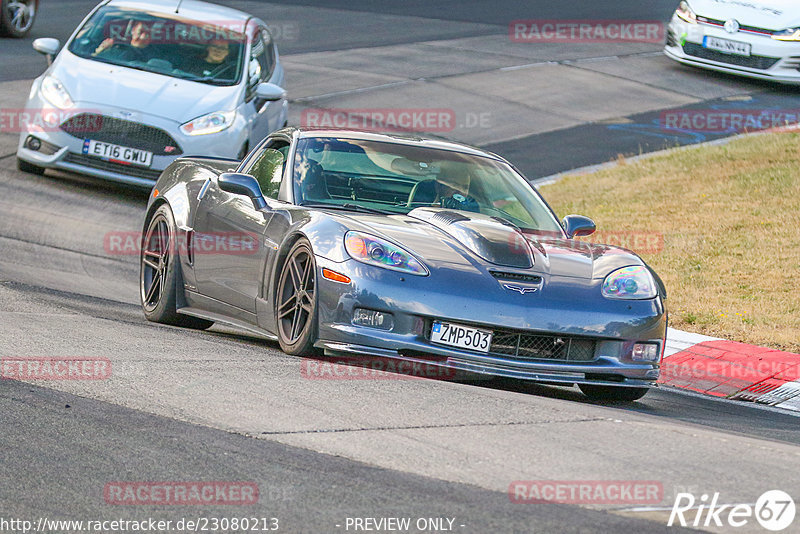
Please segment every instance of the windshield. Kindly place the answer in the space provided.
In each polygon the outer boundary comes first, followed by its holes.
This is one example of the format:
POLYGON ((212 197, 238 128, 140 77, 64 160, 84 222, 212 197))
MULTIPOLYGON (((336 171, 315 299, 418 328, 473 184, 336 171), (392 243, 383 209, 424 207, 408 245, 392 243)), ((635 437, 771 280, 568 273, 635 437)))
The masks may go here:
POLYGON ((69 46, 69 52, 84 58, 213 85, 235 85, 239 81, 242 68, 245 45, 244 34, 231 28, 159 14, 154 14, 129 8, 105 7, 97 11, 80 30, 69 46))
POLYGON ((450 151, 386 142, 330 138, 307 138, 299 140, 294 163, 295 198, 303 205, 327 205, 365 211, 405 214, 418 207, 438 207, 473 212, 501 218, 526 231, 562 234, 561 227, 546 204, 527 181, 506 164, 497 160, 450 151))

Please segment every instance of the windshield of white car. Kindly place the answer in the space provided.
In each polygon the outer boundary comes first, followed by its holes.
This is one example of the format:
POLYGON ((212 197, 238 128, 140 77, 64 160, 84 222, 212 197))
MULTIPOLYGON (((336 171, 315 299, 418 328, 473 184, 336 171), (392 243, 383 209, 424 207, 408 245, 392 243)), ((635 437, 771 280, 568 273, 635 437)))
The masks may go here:
POLYGON ((212 85, 228 86, 236 84, 240 81, 245 50, 245 39, 241 28, 227 28, 223 26, 180 18, 176 15, 155 14, 127 8, 108 6, 98 10, 79 31, 69 45, 69 51, 83 58, 212 85))
POLYGON ((293 178, 297 203, 302 205, 347 207, 362 206, 364 211, 405 214, 418 207, 437 207, 479 213, 497 218, 524 231, 562 236, 561 226, 546 203, 526 180, 507 164, 496 159, 447 150, 397 143, 337 138, 306 138, 298 141, 294 165, 293 178))

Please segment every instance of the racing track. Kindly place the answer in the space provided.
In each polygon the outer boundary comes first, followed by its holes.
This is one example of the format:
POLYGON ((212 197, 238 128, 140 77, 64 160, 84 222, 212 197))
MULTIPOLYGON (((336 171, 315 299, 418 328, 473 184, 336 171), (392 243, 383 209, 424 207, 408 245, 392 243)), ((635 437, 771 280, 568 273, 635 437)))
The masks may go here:
MULTIPOLYGON (((658 480, 664 485, 664 507, 670 507, 677 491, 720 492, 723 503, 753 503, 764 490, 779 489, 800 496, 800 428, 797 417, 772 410, 659 390, 633 406, 603 406, 589 403, 576 391, 504 381, 470 383, 424 380, 307 380, 301 372, 302 359, 283 355, 274 343, 221 326, 202 333, 146 323, 138 307, 136 258, 104 251, 104 237, 111 231, 139 231, 146 194, 66 174, 26 175, 14 169, 15 135, 0 134, 0 356, 91 356, 111 359, 113 375, 108 381, 30 384, 0 381, 0 503, 3 517, 80 519, 209 516, 277 516, 285 532, 339 532, 347 517, 454 517, 457 532, 660 531, 669 512, 594 506, 511 504, 505 492, 514 480, 658 480), (103 502, 103 485, 116 480, 232 480, 257 482, 262 493, 258 504, 243 511, 226 508, 114 507, 103 502)), ((347 49, 370 45, 386 58, 399 45, 419 59, 423 48, 431 57, 418 68, 433 68, 435 44, 413 44, 449 38, 444 56, 467 46, 484 46, 506 30, 501 20, 527 17, 501 2, 494 2, 495 25, 486 23, 478 3, 469 3, 449 22, 440 13, 426 19, 412 2, 381 18, 393 31, 365 23, 377 17, 357 2, 347 2, 352 11, 283 5, 275 8, 286 21, 299 21, 302 35, 344 35, 327 53, 324 39, 288 43, 282 48, 298 108, 332 100, 351 107, 354 96, 379 103, 381 90, 331 94, 321 63, 345 62, 347 49), (355 37, 340 30, 355 20, 365 22, 355 37)), ((454 136, 491 138, 498 130, 508 139, 491 147, 528 170, 538 168, 540 155, 524 152, 540 136, 561 149, 555 171, 573 167, 570 146, 552 140, 562 134, 581 143, 580 123, 556 131, 513 131, 498 123, 488 132, 456 131, 454 136)), ((757 84, 680 70, 695 93, 718 99, 733 95, 781 99, 796 96, 757 84)), ((69 1, 46 7, 36 31, 75 22, 75 13, 88 11, 91 1, 69 1)), ((13 81, 23 68, 1 71, 0 107, 20 106, 27 93, 28 81, 13 81)), ((433 86, 463 103, 477 101, 448 79, 421 82, 412 78, 399 86, 410 101, 418 85, 433 86)), ((627 59, 638 65, 653 61, 650 77, 674 75, 673 67, 644 49, 627 59)), ((16 52, 18 43, 0 42, 0 65, 13 57, 30 69, 41 58, 16 52)), ((560 122, 588 116, 593 104, 576 92, 560 122)), ((366 58, 364 71, 352 71, 351 84, 383 81, 377 62, 366 58)), ((469 53, 482 66, 450 76, 470 76, 475 89, 496 57, 469 53)), ((648 86, 630 105, 653 114, 653 98, 648 86)), ((592 63, 618 77, 629 67, 623 54, 618 62, 592 63)), ((554 72, 569 77, 594 75, 560 62, 554 72)), ((679 105, 703 105, 701 96, 669 97, 679 105)), ((513 98, 490 110, 497 116, 514 111, 513 98)), ((653 19, 669 12, 672 2, 653 3, 653 19)), ((267 18, 269 4, 238 2, 267 18)), ((549 53, 567 56, 569 51, 550 49, 549 53)))

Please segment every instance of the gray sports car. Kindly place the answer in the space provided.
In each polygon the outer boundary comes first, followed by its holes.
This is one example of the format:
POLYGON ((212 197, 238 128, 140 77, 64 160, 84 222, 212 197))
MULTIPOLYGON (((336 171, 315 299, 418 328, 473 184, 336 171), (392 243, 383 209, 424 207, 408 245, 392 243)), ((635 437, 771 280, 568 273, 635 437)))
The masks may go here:
POLYGON ((572 214, 560 222, 538 192, 508 162, 493 154, 464 145, 419 137, 350 131, 285 128, 272 133, 242 161, 184 157, 172 163, 158 179, 146 211, 141 252, 140 294, 145 317, 152 321, 203 329, 218 321, 270 336, 289 354, 361 355, 405 360, 461 371, 578 386, 591 398, 632 401, 642 397, 658 378, 666 331, 665 288, 657 275, 636 254, 623 249, 573 240, 596 230, 592 220, 572 214))

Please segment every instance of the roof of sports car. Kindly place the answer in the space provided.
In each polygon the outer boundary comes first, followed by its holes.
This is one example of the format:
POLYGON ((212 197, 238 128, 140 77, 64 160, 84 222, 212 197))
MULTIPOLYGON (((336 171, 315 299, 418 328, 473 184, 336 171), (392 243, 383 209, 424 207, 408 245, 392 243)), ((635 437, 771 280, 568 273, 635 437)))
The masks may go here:
MULTIPOLYGON (((253 17, 243 11, 198 0, 183 0, 180 4, 179 15, 189 19, 211 22, 224 26, 233 22, 245 21, 253 17)), ((179 5, 179 0, 110 0, 109 5, 120 7, 134 8, 154 13, 175 14, 175 8, 179 5)))
POLYGON ((364 130, 309 127, 288 127, 278 131, 290 136, 294 134, 301 138, 314 137, 326 137, 348 139, 359 139, 413 145, 434 149, 447 150, 491 158, 506 161, 498 155, 472 146, 456 142, 409 132, 385 133, 364 130))

